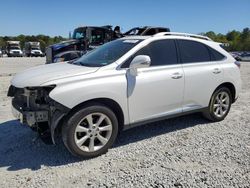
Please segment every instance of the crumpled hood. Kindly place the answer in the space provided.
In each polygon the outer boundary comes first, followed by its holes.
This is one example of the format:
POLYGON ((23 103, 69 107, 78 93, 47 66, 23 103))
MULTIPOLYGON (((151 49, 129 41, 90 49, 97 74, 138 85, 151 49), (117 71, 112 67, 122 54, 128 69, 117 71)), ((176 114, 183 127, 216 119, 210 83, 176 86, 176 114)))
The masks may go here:
POLYGON ((96 67, 88 67, 75 65, 67 63, 53 63, 55 64, 50 64, 37 66, 26 70, 15 75, 13 79, 11 81, 11 85, 12 85, 19 88, 39 86, 46 82, 55 80, 63 78, 75 76, 80 75, 89 74, 95 72, 100 68, 96 67))

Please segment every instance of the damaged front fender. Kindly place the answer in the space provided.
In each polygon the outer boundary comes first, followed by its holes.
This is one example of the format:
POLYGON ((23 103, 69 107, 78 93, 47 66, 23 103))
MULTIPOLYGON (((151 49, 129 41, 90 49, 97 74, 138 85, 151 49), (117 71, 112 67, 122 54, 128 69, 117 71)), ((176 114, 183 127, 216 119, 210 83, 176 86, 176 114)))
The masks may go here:
POLYGON ((36 130, 41 136, 49 132, 51 137, 52 142, 55 144, 55 131, 62 119, 70 110, 70 109, 59 103, 49 97, 49 92, 55 87, 48 87, 26 88, 22 88, 22 89, 11 86, 7 95, 13 97, 12 100, 13 115, 20 120, 20 122, 29 126, 34 130, 36 130))

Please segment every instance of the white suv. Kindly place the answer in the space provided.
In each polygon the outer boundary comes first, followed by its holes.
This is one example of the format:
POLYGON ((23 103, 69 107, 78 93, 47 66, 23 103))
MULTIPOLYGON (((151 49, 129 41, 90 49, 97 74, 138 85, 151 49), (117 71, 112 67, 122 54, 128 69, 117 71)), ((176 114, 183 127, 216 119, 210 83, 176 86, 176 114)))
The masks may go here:
POLYGON ((179 33, 171 33, 167 32, 157 34, 153 36, 144 36, 126 37, 107 43, 74 61, 64 63, 38 66, 25 71, 16 75, 11 82, 8 95, 12 97, 13 114, 24 123, 44 135, 47 131, 55 144, 55 133, 61 133, 65 145, 72 154, 82 157, 94 157, 106 152, 113 144, 119 131, 137 125, 194 112, 202 112, 205 117, 213 121, 221 121, 226 117, 232 104, 237 99, 241 83, 239 65, 231 55, 221 48, 219 44, 204 36, 179 33))

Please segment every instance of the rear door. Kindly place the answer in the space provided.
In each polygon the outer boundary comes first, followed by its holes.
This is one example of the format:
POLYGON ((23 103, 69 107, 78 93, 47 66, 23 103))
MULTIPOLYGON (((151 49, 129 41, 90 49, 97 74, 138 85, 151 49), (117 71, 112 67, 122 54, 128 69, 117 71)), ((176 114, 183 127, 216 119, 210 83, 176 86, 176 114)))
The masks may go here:
MULTIPOLYGON (((183 112, 188 111, 206 107, 208 106, 211 96, 217 86, 221 84, 223 80, 223 70, 219 59, 214 57, 216 52, 213 53, 214 50, 202 43, 196 41, 188 40, 177 40, 182 64, 185 78, 184 98, 183 105, 183 112)), ((223 57, 221 55, 221 60, 223 57)))
POLYGON ((173 40, 159 40, 151 43, 137 52, 134 56, 139 55, 147 55, 151 57, 151 63, 150 67, 138 69, 138 76, 133 76, 127 73, 128 87, 128 101, 130 121, 132 123, 148 120, 161 117, 168 115, 182 112, 182 106, 184 83, 183 71, 181 66, 178 62, 175 41, 173 40))

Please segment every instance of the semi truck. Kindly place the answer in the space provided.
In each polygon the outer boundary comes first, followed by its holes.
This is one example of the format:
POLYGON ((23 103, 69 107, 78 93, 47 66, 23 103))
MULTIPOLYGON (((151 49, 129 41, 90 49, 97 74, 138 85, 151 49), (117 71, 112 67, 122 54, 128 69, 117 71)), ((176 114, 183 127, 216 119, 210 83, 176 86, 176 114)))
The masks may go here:
POLYGON ((68 61, 79 58, 80 57, 87 52, 90 51, 103 44, 113 40, 119 38, 130 35, 153 35, 160 32, 169 32, 170 30, 169 28, 161 27, 150 27, 152 26, 138 27, 134 28, 125 33, 121 33, 119 26, 116 26, 113 31, 112 26, 109 25, 100 27, 92 26, 79 27, 74 30, 72 38, 69 40, 49 46, 46 50, 46 64, 59 62, 68 61))
POLYGON ((7 41, 6 44, 6 52, 8 57, 23 57, 23 53, 20 47, 20 41, 7 41))
POLYGON ((25 56, 30 57, 43 57, 44 55, 42 51, 41 50, 40 46, 40 42, 25 42, 25 56))
POLYGON ((112 40, 115 36, 114 31, 113 31, 111 26, 94 27, 92 26, 86 26, 82 27, 79 27, 74 30, 72 38, 66 41, 49 46, 46 50, 46 62, 47 64, 62 61, 67 61, 79 57, 84 53, 93 49, 103 44, 112 40))

